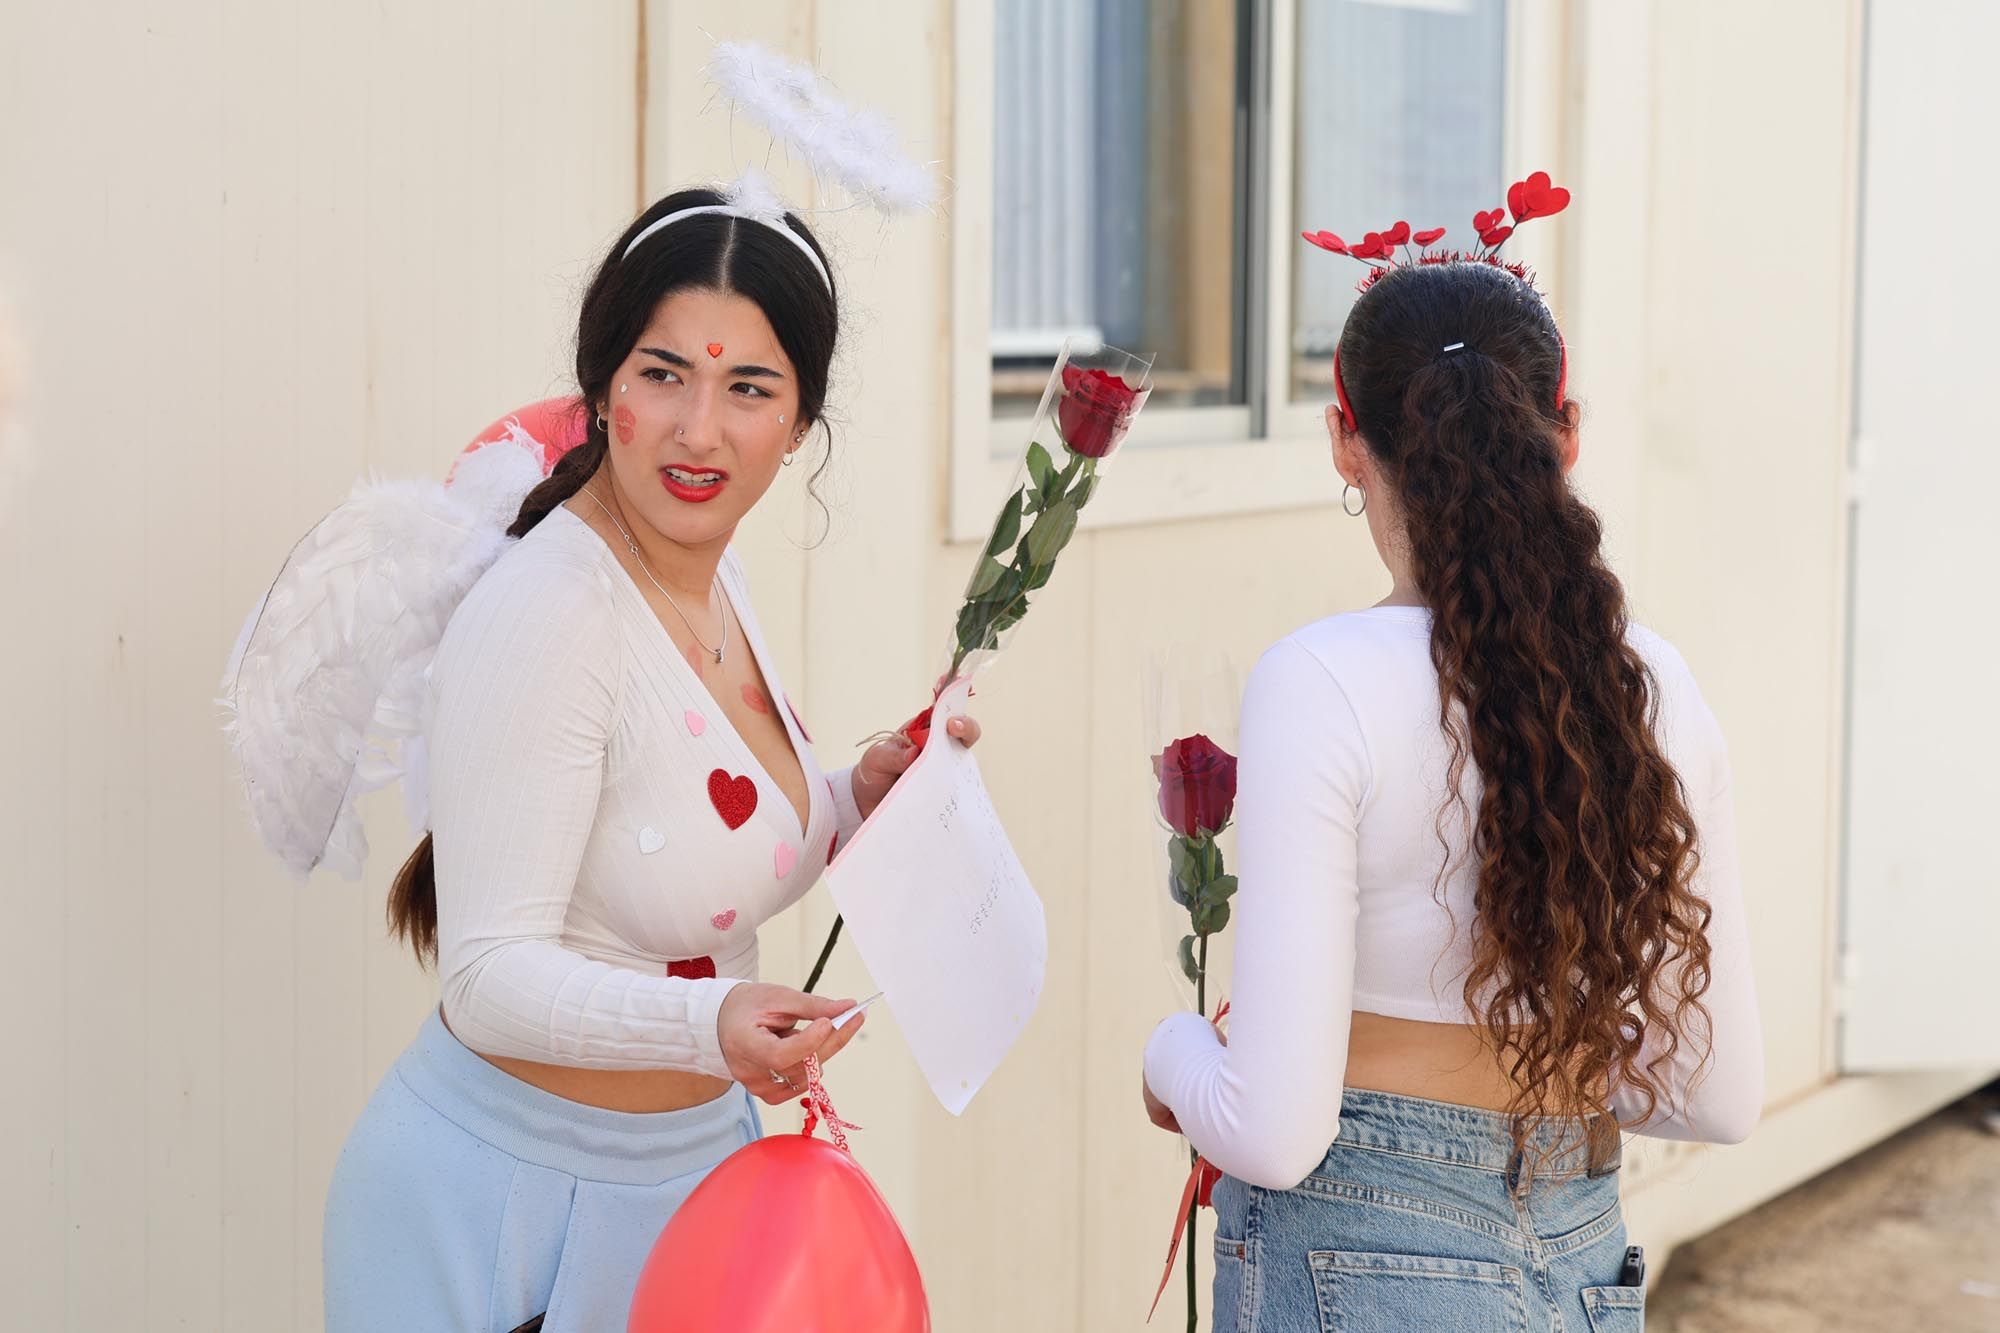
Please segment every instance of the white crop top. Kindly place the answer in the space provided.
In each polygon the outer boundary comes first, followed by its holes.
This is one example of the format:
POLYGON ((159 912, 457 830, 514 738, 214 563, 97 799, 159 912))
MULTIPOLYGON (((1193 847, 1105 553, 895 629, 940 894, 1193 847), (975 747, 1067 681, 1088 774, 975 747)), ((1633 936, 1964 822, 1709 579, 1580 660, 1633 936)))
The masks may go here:
MULTIPOLYGON (((1475 1023, 1463 997, 1476 875, 1466 861, 1464 819, 1445 820, 1453 871, 1437 886, 1446 846, 1438 840, 1450 749, 1438 718, 1437 676, 1429 654, 1429 612, 1422 607, 1382 607, 1320 620, 1279 641, 1260 660, 1244 694, 1239 739, 1234 962, 1228 1044, 1196 1013, 1175 1014, 1156 1028, 1144 1058, 1148 1088, 1171 1108, 1191 1143, 1221 1169, 1253 1184, 1290 1189, 1320 1162, 1337 1133, 1351 1016, 1355 1010, 1431 1023, 1475 1023)), ((1727 756, 1720 729, 1681 656, 1660 637, 1635 626, 1629 637, 1658 679, 1659 737, 1682 780, 1698 832, 1701 863, 1693 887, 1710 902, 1711 984, 1702 999, 1712 1018, 1712 1035, 1691 1017, 1694 1030, 1669 1067, 1670 1096, 1639 1126, 1637 1098, 1614 1084, 1610 1108, 1641 1134, 1725 1142, 1746 1138, 1762 1107, 1763 1053, 1740 888, 1727 756)), ((1481 789, 1477 768, 1468 762, 1463 789, 1468 808, 1476 811, 1481 789)))
POLYGON ((806 826, 711 697, 603 539, 569 509, 558 507, 499 559, 471 590, 449 622, 430 672, 430 784, 444 1018, 469 1048, 490 1054, 595 1068, 675 1068, 728 1077, 716 1034, 717 1011, 731 986, 758 975, 757 929, 816 883, 835 843, 859 826, 847 769, 825 780, 770 662, 734 552, 721 561, 721 583, 805 772, 810 798, 806 826))

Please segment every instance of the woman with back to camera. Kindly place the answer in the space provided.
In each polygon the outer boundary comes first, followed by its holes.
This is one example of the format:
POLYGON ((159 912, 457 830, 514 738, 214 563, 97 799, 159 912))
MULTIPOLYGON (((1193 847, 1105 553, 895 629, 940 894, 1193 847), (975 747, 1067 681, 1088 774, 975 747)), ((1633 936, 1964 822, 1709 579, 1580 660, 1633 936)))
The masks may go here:
MULTIPOLYGON (((1551 312, 1521 269, 1492 255, 1509 230, 1497 212, 1479 217, 1482 250, 1393 264, 1405 225, 1350 246, 1326 231, 1306 239, 1371 266, 1338 344, 1328 425, 1348 513, 1364 516, 1393 585, 1377 606, 1306 625, 1265 652, 1246 688, 1241 716, 1234 986, 1226 1040, 1199 1014, 1171 1016, 1145 1050, 1145 1102, 1154 1123, 1183 1133, 1225 1175, 1216 1188, 1216 1328, 1638 1330, 1644 1301, 1618 1203, 1619 1132, 1734 1143, 1749 1135, 1762 1105, 1762 1043, 1748 956, 1724 739, 1684 660, 1664 639, 1629 622, 1625 593, 1602 559, 1599 521, 1567 483, 1580 447, 1578 406, 1566 396, 1566 349, 1551 312)), ((1569 197, 1539 173, 1509 192, 1515 222, 1559 211, 1569 197)))
MULTIPOLYGON (((546 1333, 622 1328, 640 1268, 661 1226, 711 1167, 761 1133, 753 1098, 778 1105, 806 1091, 808 1058, 831 1059, 862 1026, 829 1022, 852 1006, 757 981, 757 927, 799 898, 916 754, 901 740, 871 747, 855 767, 824 778, 773 668, 730 537, 820 425, 839 321, 833 279, 817 240, 793 213, 695 188, 661 199, 628 227, 598 269, 581 303, 575 366, 589 433, 523 501, 507 548, 453 612, 430 673, 430 833, 395 880, 390 923, 440 973, 443 1002, 378 1088, 341 1152, 328 1198, 325 1239, 327 1329, 512 1330, 543 1316, 546 1333)), ((955 718, 948 734, 971 745, 977 724, 955 718)))

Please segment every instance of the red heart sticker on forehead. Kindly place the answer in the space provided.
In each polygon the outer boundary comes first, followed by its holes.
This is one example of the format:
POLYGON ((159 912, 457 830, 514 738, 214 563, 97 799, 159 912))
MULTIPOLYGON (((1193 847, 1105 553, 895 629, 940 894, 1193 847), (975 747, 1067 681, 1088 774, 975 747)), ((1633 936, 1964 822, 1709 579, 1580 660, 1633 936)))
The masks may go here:
POLYGON ((723 345, 715 342, 711 342, 706 345, 707 353, 713 358, 719 358, 723 350, 723 345))

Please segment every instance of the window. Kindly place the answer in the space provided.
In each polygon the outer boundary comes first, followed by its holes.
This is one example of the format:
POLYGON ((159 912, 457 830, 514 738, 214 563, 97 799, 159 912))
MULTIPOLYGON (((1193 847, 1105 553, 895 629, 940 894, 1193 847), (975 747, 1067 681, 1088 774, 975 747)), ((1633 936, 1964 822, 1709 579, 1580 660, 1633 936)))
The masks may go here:
POLYGON ((1306 227, 1356 234, 1400 220, 1448 229, 1446 242, 1469 241, 1472 213, 1502 203, 1505 183, 1537 167, 1558 168, 1563 25, 1556 0, 955 0, 952 534, 962 540, 981 534, 1022 446, 1017 418, 1032 411, 1062 341, 1155 353, 1155 395, 1120 457, 1118 480, 1086 516, 1087 527, 1332 502, 1320 411, 1331 392, 1331 353, 1363 270, 1297 239, 1306 227))
POLYGON ((1246 92, 1238 67, 1250 12, 1238 0, 999 0, 994 10, 993 283, 991 338, 995 414, 1024 415, 1033 410, 1057 353, 1067 338, 1085 349, 1101 343, 1156 352, 1154 406, 1243 402, 1242 322, 1245 183, 1236 139, 1246 92))
MULTIPOLYGON (((1300 4, 1296 18, 1294 212, 1299 230, 1325 228, 1350 238, 1404 219, 1417 228, 1447 226, 1445 245, 1472 246, 1471 216, 1505 201, 1503 153, 1507 38, 1506 0, 1343 0, 1300 4)), ((1332 393, 1332 354, 1363 270, 1354 262, 1295 245, 1293 256, 1290 398, 1323 401, 1332 393)))

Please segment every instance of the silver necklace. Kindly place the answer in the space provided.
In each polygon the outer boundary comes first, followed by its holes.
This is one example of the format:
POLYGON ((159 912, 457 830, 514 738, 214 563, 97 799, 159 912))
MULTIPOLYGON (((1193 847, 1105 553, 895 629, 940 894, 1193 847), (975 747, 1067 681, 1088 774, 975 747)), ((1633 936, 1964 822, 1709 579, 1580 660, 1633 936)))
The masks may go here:
POLYGON ((583 493, 593 500, 612 522, 626 542, 629 552, 635 557, 643 573, 681 618, 690 635, 703 651, 712 655, 717 665, 723 665, 728 644, 728 618, 725 605, 717 610, 721 621, 721 646, 712 648, 703 641, 685 612, 654 575, 644 555, 629 532, 611 509, 588 487, 583 487, 583 493))

